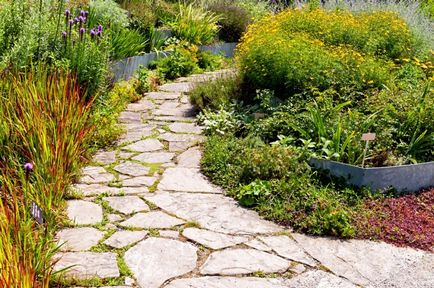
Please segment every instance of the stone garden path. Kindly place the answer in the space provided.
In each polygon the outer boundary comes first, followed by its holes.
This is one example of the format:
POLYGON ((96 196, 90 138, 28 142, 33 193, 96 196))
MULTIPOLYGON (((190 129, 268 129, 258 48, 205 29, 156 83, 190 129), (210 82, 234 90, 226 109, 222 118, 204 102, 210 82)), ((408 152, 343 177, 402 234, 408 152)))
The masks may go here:
POLYGON ((125 126, 126 132, 113 150, 98 152, 90 166, 85 168, 80 182, 73 187, 77 200, 68 200, 67 214, 71 222, 70 227, 59 231, 57 237, 63 244, 55 270, 74 265, 63 277, 74 278, 84 286, 93 278, 101 278, 107 286, 154 288, 230 288, 337 287, 434 287, 434 254, 407 248, 399 248, 384 243, 356 240, 345 241, 327 238, 317 238, 295 233, 262 219, 254 212, 241 207, 233 200, 225 196, 222 190, 214 186, 200 173, 199 166, 201 151, 198 144, 204 140, 200 127, 196 125, 192 106, 186 95, 194 82, 221 76, 225 70, 181 79, 175 83, 162 85, 159 92, 147 93, 143 99, 128 106, 119 119, 125 126))

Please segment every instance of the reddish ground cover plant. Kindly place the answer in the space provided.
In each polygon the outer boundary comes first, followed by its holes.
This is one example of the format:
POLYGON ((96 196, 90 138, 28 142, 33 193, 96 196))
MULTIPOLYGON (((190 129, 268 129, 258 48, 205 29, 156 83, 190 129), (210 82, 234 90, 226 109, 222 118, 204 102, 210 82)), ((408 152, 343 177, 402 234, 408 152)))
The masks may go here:
POLYGON ((358 215, 356 218, 356 224, 358 233, 357 237, 364 238, 379 239, 400 246, 409 246, 434 252, 434 188, 425 190, 413 195, 408 195, 395 198, 386 198, 378 200, 370 200, 364 203, 365 209, 371 212, 358 215))

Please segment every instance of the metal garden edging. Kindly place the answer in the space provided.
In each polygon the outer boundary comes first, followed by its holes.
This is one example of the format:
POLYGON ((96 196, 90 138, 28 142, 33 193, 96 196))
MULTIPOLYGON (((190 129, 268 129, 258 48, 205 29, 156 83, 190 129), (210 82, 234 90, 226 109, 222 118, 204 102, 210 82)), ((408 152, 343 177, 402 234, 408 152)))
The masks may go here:
POLYGON ((334 177, 343 178, 349 184, 359 187, 364 186, 376 191, 394 188, 397 192, 403 194, 418 191, 423 188, 434 187, 434 162, 429 162, 418 164, 397 166, 383 167, 363 168, 348 164, 324 159, 310 158, 309 164, 315 168, 323 171, 334 177))

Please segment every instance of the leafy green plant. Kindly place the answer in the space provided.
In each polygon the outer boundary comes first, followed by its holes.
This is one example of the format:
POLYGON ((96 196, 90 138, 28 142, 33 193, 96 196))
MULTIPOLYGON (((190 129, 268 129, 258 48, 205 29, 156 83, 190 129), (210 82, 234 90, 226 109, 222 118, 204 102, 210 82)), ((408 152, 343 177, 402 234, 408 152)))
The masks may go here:
POLYGON ((192 4, 186 5, 180 4, 178 13, 175 20, 169 24, 177 38, 188 42, 195 45, 203 45, 211 43, 218 31, 217 21, 219 20, 219 17, 210 12, 198 7, 196 7, 192 4))
POLYGON ((149 76, 150 78, 150 73, 148 69, 146 67, 140 66, 138 72, 137 70, 137 75, 138 83, 136 87, 136 90, 138 94, 142 94, 150 91, 150 81, 149 76))
POLYGON ((123 28, 119 26, 114 26, 109 30, 111 45, 111 59, 121 59, 126 58, 140 54, 142 52, 144 52, 147 42, 142 35, 138 30, 134 30, 123 28))
POLYGON ((218 34, 220 40, 227 42, 238 42, 241 37, 246 30, 248 25, 252 22, 251 17, 248 11, 236 4, 231 1, 219 1, 208 8, 213 12, 217 14, 221 17, 217 23, 220 27, 218 34))

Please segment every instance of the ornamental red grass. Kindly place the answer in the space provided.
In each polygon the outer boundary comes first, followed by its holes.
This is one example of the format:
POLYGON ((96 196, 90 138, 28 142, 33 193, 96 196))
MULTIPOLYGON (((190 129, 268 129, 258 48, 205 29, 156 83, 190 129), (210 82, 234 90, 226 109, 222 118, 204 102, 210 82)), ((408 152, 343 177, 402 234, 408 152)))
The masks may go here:
POLYGON ((398 246, 408 246, 434 252, 434 188, 432 188, 419 193, 395 198, 386 198, 378 200, 369 200, 364 203, 364 209, 370 212, 360 214, 356 218, 356 225, 358 228, 358 237, 380 239, 386 242, 392 243, 398 246))

